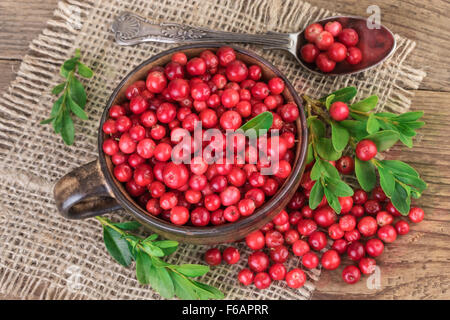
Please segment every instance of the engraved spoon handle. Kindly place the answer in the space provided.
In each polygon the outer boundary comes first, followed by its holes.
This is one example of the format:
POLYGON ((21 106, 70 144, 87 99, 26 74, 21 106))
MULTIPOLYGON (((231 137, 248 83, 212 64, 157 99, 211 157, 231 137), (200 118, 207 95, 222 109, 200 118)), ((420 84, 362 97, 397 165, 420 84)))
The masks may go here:
POLYGON ((144 42, 187 43, 227 42, 236 42, 257 44, 265 46, 266 48, 291 49, 294 44, 290 34, 284 33, 249 34, 215 31, 203 28, 192 27, 174 23, 153 23, 142 17, 132 13, 125 12, 116 17, 111 28, 115 34, 115 41, 121 45, 132 45, 144 42))

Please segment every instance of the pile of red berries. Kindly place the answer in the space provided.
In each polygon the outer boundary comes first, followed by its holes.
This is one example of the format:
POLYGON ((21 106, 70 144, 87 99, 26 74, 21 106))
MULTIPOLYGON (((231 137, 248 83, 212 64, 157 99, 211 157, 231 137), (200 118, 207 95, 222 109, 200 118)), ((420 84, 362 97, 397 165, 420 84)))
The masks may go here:
POLYGON ((318 23, 314 23, 308 26, 305 30, 305 38, 309 43, 305 45, 300 49, 300 53, 303 60, 308 63, 315 63, 322 72, 329 72, 333 71, 337 63, 343 62, 345 60, 348 64, 355 65, 361 62, 362 58, 362 54, 360 49, 356 47, 359 40, 358 32, 351 28, 343 28, 341 24, 337 21, 331 21, 326 23, 324 27, 318 23))
MULTIPOLYGON (((248 235, 245 240, 247 245, 253 252, 248 258, 248 267, 239 272, 238 279, 244 286, 253 283, 257 289, 267 288, 273 280, 285 280, 289 287, 298 288, 304 285, 306 278, 303 269, 297 268, 288 271, 285 264, 291 256, 298 256, 304 269, 314 269, 321 263, 325 270, 336 270, 341 265, 341 256, 346 254, 356 264, 345 267, 342 274, 343 280, 350 284, 358 282, 362 273, 366 275, 373 273, 376 265, 375 259, 383 252, 385 244, 394 242, 398 235, 406 235, 409 231, 409 223, 404 220, 380 187, 376 187, 371 194, 371 200, 364 190, 355 190, 353 197, 340 197, 341 213, 339 217, 327 203, 325 196, 317 209, 313 210, 307 205, 311 189, 316 182, 310 179, 312 164, 309 164, 302 178, 300 187, 288 204, 273 220, 259 230, 248 235)), ((354 163, 353 158, 344 156, 336 162, 330 161, 343 175, 353 173, 354 163)), ((219 249, 210 249, 205 256, 206 262, 212 266, 220 263, 221 257, 219 249)), ((424 219, 424 211, 417 207, 412 207, 408 215, 410 222, 419 223, 424 219)), ((237 249, 230 247, 223 252, 224 261, 236 263, 240 257, 237 249), (232 253, 233 258, 227 257, 232 253)))
POLYGON ((103 144, 103 152, 110 157, 114 167, 113 173, 116 179, 125 185, 126 190, 150 214, 172 222, 177 225, 187 224, 199 227, 224 224, 252 214, 269 197, 273 196, 289 175, 293 164, 296 129, 295 121, 300 116, 297 104, 285 100, 282 94, 285 89, 284 81, 276 76, 264 83, 259 65, 247 65, 236 57, 235 51, 229 47, 221 47, 214 53, 208 49, 189 59, 183 52, 174 53, 167 65, 154 67, 149 71, 145 80, 136 81, 126 89, 127 102, 110 107, 109 118, 103 125, 103 131, 107 136, 103 144), (231 164, 224 155, 221 162, 212 163, 203 150, 209 147, 216 154, 225 154, 225 130, 237 130, 246 121, 265 111, 273 113, 273 124, 268 135, 264 158, 259 156, 257 163, 250 164, 247 157, 256 152, 245 138, 237 140, 233 147, 237 151, 245 151, 245 159, 234 159, 231 164), (204 138, 209 129, 219 129, 223 136, 222 141, 204 138), (261 169, 268 166, 276 154, 279 160, 274 166, 273 175, 261 175, 261 169), (203 140, 197 143, 192 134, 199 123, 201 123, 203 140), (275 130, 279 133, 278 144, 271 143, 275 130), (190 165, 180 161, 187 154, 191 160, 190 165))

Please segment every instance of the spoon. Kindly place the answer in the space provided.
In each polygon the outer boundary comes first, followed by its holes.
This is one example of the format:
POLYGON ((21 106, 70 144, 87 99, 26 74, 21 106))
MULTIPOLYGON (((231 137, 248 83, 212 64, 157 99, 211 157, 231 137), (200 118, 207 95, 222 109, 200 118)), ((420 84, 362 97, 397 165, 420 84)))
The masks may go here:
POLYGON ((262 45, 266 49, 280 49, 290 52, 303 67, 317 74, 336 75, 353 74, 367 70, 383 62, 395 51, 396 41, 392 32, 387 28, 381 25, 379 29, 369 29, 367 25, 367 19, 363 17, 351 16, 338 16, 326 18, 316 22, 324 26, 329 21, 339 21, 344 28, 354 28, 360 37, 357 46, 361 51, 363 58, 359 64, 351 65, 344 61, 337 64, 334 70, 328 73, 323 73, 312 63, 307 63, 302 60, 299 53, 302 46, 307 43, 304 37, 304 30, 296 33, 278 33, 270 32, 263 34, 250 34, 216 31, 204 28, 199 28, 173 23, 153 23, 142 17, 129 12, 125 12, 116 17, 112 25, 112 30, 115 34, 115 41, 121 45, 133 45, 146 42, 181 43, 236 42, 262 45))

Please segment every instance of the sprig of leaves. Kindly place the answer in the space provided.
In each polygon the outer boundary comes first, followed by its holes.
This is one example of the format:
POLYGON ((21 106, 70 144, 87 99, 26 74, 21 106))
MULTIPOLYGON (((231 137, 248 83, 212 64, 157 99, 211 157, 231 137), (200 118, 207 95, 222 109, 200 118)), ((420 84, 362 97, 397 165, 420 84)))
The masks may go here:
POLYGON ((152 234, 146 238, 139 237, 128 231, 133 231, 142 226, 137 222, 133 221, 121 223, 114 223, 103 217, 96 217, 103 226, 103 237, 106 248, 113 258, 120 264, 126 267, 130 266, 133 260, 136 262, 136 276, 139 282, 144 285, 148 284, 163 297, 169 299, 176 296, 182 299, 199 299, 203 300, 210 299, 224 299, 223 293, 214 287, 205 284, 192 279, 206 274, 209 270, 209 266, 194 264, 173 265, 165 262, 160 258, 170 255, 178 249, 178 242, 170 240, 158 240, 158 234, 152 234))
POLYGON ((76 74, 85 78, 91 78, 94 72, 87 66, 80 61, 81 54, 79 49, 76 49, 74 57, 67 60, 63 63, 60 69, 60 75, 65 78, 65 81, 55 86, 51 93, 60 97, 54 103, 49 118, 41 121, 41 124, 52 124, 55 133, 60 134, 65 144, 72 145, 74 141, 75 131, 72 114, 83 120, 87 120, 88 116, 84 110, 86 103, 86 93, 82 84, 76 76, 76 74))
POLYGON ((256 136, 257 137, 263 134, 267 133, 267 132, 271 127, 273 123, 273 116, 272 112, 268 111, 265 111, 256 116, 249 120, 239 128, 239 130, 243 130, 244 132, 248 132, 252 130, 252 134, 255 134, 256 136))
MULTIPOLYGON (((350 195, 350 187, 342 181, 338 172, 328 161, 334 161, 340 158, 348 145, 354 148, 359 141, 366 139, 373 141, 376 145, 378 152, 384 151, 396 144, 399 140, 409 148, 413 146, 412 138, 416 135, 416 130, 422 127, 425 123, 419 119, 424 115, 421 111, 404 113, 399 115, 387 112, 372 113, 378 102, 378 97, 374 95, 352 104, 348 103, 358 94, 356 88, 348 87, 339 90, 317 100, 304 96, 308 117, 309 139, 307 163, 315 162, 311 172, 311 179, 316 181, 310 195, 310 207, 313 209, 317 207, 325 194, 329 205, 339 214, 341 209, 337 198, 350 195), (331 104, 337 101, 349 104, 351 119, 338 122, 331 119, 325 110, 329 110, 331 104), (326 129, 328 124, 331 129, 326 129)), ((387 160, 379 161, 375 159, 368 161, 362 161, 355 158, 355 173, 360 186, 366 191, 370 191, 376 186, 378 173, 380 184, 384 192, 391 200, 394 206, 404 215, 408 214, 410 208, 411 198, 419 198, 427 185, 413 168, 403 162, 395 160, 387 160)))

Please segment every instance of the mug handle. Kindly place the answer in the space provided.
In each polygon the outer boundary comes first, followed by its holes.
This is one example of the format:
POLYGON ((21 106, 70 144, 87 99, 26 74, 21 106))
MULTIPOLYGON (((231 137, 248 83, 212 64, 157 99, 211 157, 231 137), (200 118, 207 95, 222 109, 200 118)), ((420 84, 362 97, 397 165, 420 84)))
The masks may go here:
POLYGON ((62 216, 69 219, 83 219, 107 213, 121 208, 107 186, 105 178, 101 170, 99 161, 97 159, 78 168, 68 173, 57 182, 54 187, 54 198, 58 209, 62 216))

